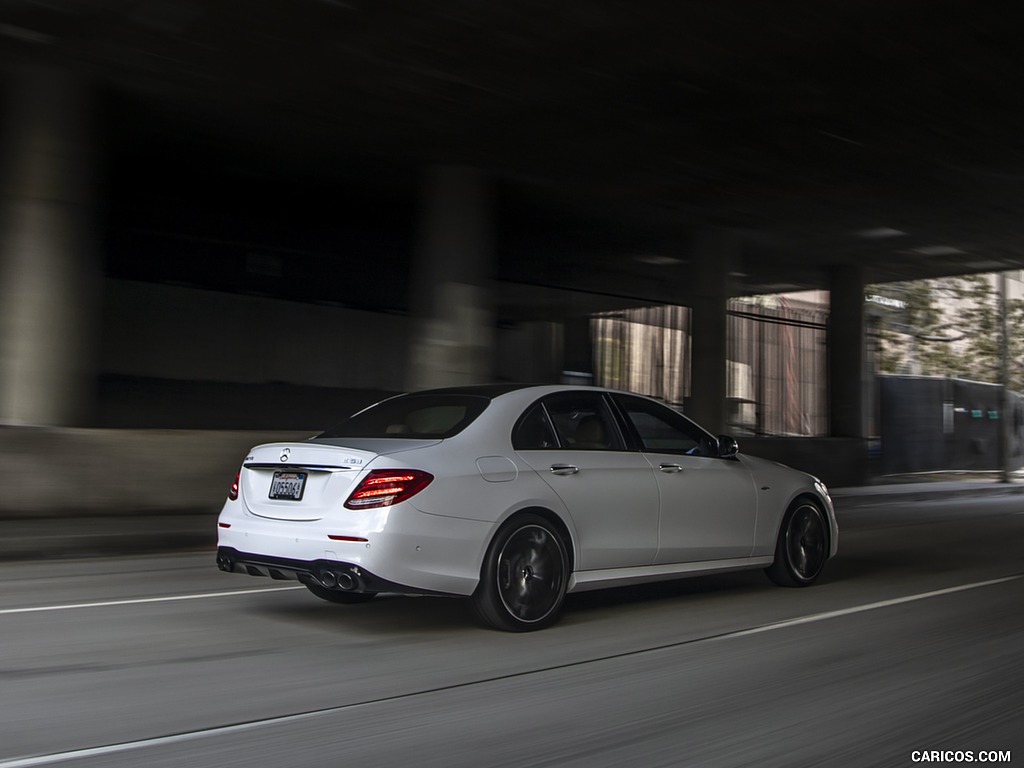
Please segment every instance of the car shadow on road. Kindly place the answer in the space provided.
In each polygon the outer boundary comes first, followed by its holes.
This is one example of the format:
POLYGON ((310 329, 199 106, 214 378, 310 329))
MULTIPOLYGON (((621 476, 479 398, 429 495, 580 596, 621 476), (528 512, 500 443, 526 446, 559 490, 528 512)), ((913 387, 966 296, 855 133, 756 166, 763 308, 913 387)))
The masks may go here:
POLYGON ((381 594, 368 603, 349 605, 332 604, 308 594, 297 592, 292 602, 262 607, 261 614, 275 616, 284 621, 304 623, 314 627, 335 629, 340 626, 350 632, 364 632, 370 634, 390 634, 410 632, 446 633, 460 628, 477 626, 467 599, 454 597, 414 596, 391 594, 381 594))
MULTIPOLYGON (((255 608, 264 617, 273 617, 285 622, 306 624, 309 628, 372 635, 391 635, 409 633, 442 634, 476 629, 482 632, 490 632, 477 622, 467 598, 383 594, 366 603, 353 605, 336 605, 297 590, 287 602, 278 601, 255 608)), ((576 624, 604 620, 623 609, 633 612, 661 602, 717 599, 727 597, 741 600, 753 594, 778 590, 759 569, 603 589, 566 595, 561 622, 576 624)), ((838 562, 831 563, 819 583, 824 584, 850 579, 871 568, 871 564, 857 561, 851 566, 838 562)))
POLYGON ((743 594, 770 588, 770 583, 760 571, 713 575, 618 587, 571 594, 566 597, 564 611, 575 615, 594 610, 604 610, 623 605, 649 603, 664 600, 671 600, 694 596, 703 596, 725 591, 743 594))

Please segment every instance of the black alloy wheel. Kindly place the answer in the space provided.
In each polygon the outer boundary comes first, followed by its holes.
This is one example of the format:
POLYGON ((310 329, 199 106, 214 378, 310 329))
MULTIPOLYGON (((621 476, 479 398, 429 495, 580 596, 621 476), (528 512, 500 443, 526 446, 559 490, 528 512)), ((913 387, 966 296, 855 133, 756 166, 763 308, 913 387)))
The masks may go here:
POLYGON ((783 586, 798 587, 808 586, 814 583, 820 575, 828 556, 828 528, 824 515, 818 505, 809 500, 798 500, 787 513, 779 533, 774 562, 766 571, 769 577, 776 583, 783 586))
POLYGON ((489 548, 483 564, 480 583, 471 600, 476 616, 487 626, 501 630, 520 632, 541 629, 554 622, 563 601, 568 579, 568 560, 562 538, 551 524, 540 515, 524 514, 514 518, 500 530, 489 548))

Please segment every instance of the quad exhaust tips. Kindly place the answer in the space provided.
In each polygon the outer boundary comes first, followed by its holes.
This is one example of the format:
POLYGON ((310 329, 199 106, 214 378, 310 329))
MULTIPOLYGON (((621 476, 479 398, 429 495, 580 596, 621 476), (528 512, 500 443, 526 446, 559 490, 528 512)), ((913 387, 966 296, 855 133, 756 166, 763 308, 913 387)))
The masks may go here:
POLYGON ((365 588, 364 574, 359 566, 342 562, 322 561, 315 563, 305 563, 283 560, 276 562, 270 559, 256 558, 245 553, 241 553, 229 547, 222 547, 217 552, 216 563, 219 570, 228 573, 243 572, 253 576, 268 576, 277 580, 298 580, 304 583, 316 585, 325 589, 352 592, 365 588))

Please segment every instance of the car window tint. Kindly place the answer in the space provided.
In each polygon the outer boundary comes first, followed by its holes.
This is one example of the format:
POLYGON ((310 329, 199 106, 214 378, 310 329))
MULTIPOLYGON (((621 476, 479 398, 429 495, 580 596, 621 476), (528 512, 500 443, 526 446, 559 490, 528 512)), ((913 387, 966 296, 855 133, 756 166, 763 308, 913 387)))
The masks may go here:
POLYGON ((709 455, 709 435, 680 414, 660 404, 641 398, 623 395, 615 395, 616 400, 634 427, 644 450, 655 452, 709 455))
POLYGON ((350 437, 362 437, 447 438, 456 435, 480 415, 490 402, 489 398, 472 395, 421 395, 411 394, 382 401, 354 415, 340 425, 321 434, 321 438, 350 437))
POLYGON ((575 393, 569 392, 551 396, 544 401, 548 414, 560 440, 562 448, 576 450, 622 450, 621 438, 601 394, 593 393, 575 393))
POLYGON ((512 438, 513 446, 516 450, 536 450, 553 449, 558 447, 558 443, 543 407, 538 403, 527 411, 515 427, 512 438))

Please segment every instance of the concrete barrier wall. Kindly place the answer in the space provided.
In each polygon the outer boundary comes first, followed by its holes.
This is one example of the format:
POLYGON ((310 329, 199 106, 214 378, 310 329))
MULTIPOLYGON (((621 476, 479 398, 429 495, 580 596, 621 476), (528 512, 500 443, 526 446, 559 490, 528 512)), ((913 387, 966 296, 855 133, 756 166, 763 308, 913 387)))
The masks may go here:
POLYGON ((56 516, 134 515, 152 513, 219 512, 235 473, 249 448, 258 443, 311 437, 311 432, 291 432, 42 428, 0 426, 0 518, 9 519, 56 516))

